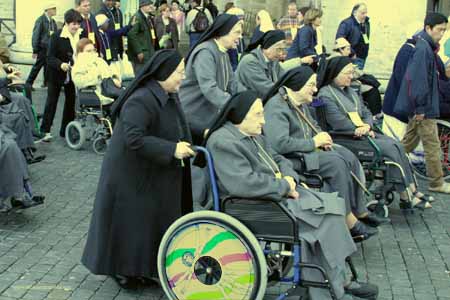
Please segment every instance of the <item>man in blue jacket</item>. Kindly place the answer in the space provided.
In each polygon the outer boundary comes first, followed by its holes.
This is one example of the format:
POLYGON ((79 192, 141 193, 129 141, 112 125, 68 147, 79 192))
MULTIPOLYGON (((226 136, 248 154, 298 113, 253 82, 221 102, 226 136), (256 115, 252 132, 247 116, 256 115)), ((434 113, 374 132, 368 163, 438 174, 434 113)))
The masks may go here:
POLYGON ((367 5, 364 3, 359 3, 354 6, 352 10, 352 15, 340 23, 336 36, 336 40, 342 37, 349 41, 352 47, 352 50, 356 57, 353 62, 362 70, 364 68, 366 60, 368 56, 369 51, 370 25, 369 18, 367 15, 367 5))
POLYGON ((436 120, 440 115, 439 73, 437 63, 438 59, 439 43, 445 33, 448 21, 447 17, 438 13, 428 13, 425 19, 424 26, 424 30, 418 34, 414 54, 410 60, 403 79, 394 109, 395 113, 401 114, 409 116, 409 120, 406 134, 402 141, 407 152, 412 152, 418 145, 421 140, 423 144, 427 172, 427 176, 431 178, 429 185, 429 190, 436 192, 450 194, 450 184, 444 182, 442 166, 440 154, 441 153, 436 120))

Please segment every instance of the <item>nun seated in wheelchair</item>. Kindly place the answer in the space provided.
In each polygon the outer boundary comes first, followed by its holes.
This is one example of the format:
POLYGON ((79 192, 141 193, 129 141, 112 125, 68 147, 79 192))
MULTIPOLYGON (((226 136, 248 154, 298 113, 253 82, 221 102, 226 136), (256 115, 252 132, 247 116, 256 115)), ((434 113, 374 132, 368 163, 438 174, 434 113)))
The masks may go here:
MULTIPOLYGON (((121 78, 112 72, 112 71, 108 65, 102 58, 98 57, 98 54, 92 41, 86 38, 81 38, 77 45, 77 55, 76 60, 71 72, 72 78, 77 89, 84 89, 90 87, 95 87, 95 94, 98 98, 96 102, 100 101, 102 105, 110 105, 118 98, 123 90, 121 78)), ((95 96, 92 103, 95 103, 95 96)))
MULTIPOLYGON (((263 105, 262 101, 254 91, 245 91, 232 97, 212 123, 205 139, 206 145, 214 159, 219 191, 221 198, 230 197, 236 198, 279 201, 289 209, 298 219, 300 225, 299 230, 299 235, 302 241, 302 257, 304 262, 320 265, 326 270, 338 299, 354 299, 352 295, 372 299, 377 296, 378 290, 376 286, 370 284, 350 281, 345 272, 345 259, 356 251, 356 247, 346 225, 345 218, 345 207, 344 202, 337 199, 337 194, 314 192, 299 185, 297 173, 293 170, 291 162, 273 151, 262 134, 262 128, 265 123, 263 105)), ((309 288, 310 299, 317 300, 331 299, 327 289, 309 288)), ((304 269, 302 275, 305 280, 321 281, 321 276, 316 272, 304 269)))
POLYGON ((329 134, 322 131, 309 112, 308 105, 313 99, 313 95, 317 92, 316 83, 317 76, 309 66, 300 66, 289 71, 277 82, 264 98, 265 106, 264 110, 266 121, 264 128, 264 134, 275 151, 292 161, 295 170, 300 174, 305 172, 319 174, 325 182, 324 191, 329 192, 338 192, 341 200, 345 200, 347 226, 348 226, 353 237, 362 236, 365 240, 378 231, 365 226, 376 227, 389 220, 368 212, 364 202, 365 176, 362 167, 357 157, 350 150, 338 145, 333 145, 333 141, 329 134))
MULTIPOLYGON (((39 162, 45 159, 45 155, 35 156, 34 153, 36 150, 34 143, 33 132, 33 119, 31 119, 28 113, 23 108, 19 101, 14 100, 12 93, 10 93, 7 80, 3 78, 4 79, 0 79, 0 124, 12 131, 15 135, 15 141, 25 157, 27 162, 30 164, 39 162)), ((27 102, 29 101, 25 98, 27 102)))
POLYGON ((373 116, 363 102, 359 94, 354 91, 350 86, 353 78, 353 66, 349 57, 334 57, 326 62, 326 67, 323 68, 323 73, 319 74, 319 80, 320 90, 318 96, 324 103, 327 126, 334 132, 349 133, 354 136, 335 138, 335 142, 344 146, 356 154, 361 151, 373 151, 373 149, 369 144, 368 139, 361 138, 367 136, 373 140, 379 148, 382 156, 384 160, 396 163, 399 167, 389 164, 387 168, 387 177, 390 182, 394 184, 396 191, 400 193, 400 199, 403 207, 427 208, 431 208, 430 202, 433 198, 418 191, 414 181, 412 170, 405 152, 403 145, 398 141, 378 133, 375 133, 373 125, 373 116), (411 200, 408 196, 408 193, 413 196, 411 200))
POLYGON ((15 140, 16 136, 13 132, 4 125, 0 124, 0 209, 0 213, 7 213, 13 208, 26 209, 38 205, 43 204, 45 196, 33 196, 29 179, 27 164, 24 157, 15 140))

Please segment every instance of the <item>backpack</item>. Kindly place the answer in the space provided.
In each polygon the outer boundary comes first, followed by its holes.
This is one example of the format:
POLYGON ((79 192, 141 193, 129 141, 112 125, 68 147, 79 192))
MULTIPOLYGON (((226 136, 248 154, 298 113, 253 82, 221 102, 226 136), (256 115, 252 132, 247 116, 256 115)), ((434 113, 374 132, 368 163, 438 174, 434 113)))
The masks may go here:
POLYGON ((197 10, 197 13, 192 23, 194 30, 199 33, 206 31, 209 26, 209 21, 205 12, 205 8, 204 8, 200 10, 198 9, 194 9, 197 10))

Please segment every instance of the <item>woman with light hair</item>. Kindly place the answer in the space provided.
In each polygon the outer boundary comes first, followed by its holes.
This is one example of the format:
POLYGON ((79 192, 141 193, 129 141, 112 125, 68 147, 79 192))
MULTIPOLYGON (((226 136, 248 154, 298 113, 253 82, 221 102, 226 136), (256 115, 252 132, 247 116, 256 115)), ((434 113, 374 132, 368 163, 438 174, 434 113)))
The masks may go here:
POLYGON ((260 10, 257 15, 256 18, 256 25, 257 25, 255 29, 250 43, 252 44, 258 40, 262 35, 268 31, 273 30, 275 29, 270 14, 265 10, 260 10))
MULTIPOLYGON (((237 46, 237 48, 230 49, 227 51, 229 56, 233 71, 236 71, 237 67, 246 47, 245 40, 241 37, 239 42, 237 46)), ((242 20, 242 26, 244 26, 244 20, 245 12, 240 8, 234 6, 228 10, 227 9, 226 14, 234 15, 238 17, 241 22, 242 20)))

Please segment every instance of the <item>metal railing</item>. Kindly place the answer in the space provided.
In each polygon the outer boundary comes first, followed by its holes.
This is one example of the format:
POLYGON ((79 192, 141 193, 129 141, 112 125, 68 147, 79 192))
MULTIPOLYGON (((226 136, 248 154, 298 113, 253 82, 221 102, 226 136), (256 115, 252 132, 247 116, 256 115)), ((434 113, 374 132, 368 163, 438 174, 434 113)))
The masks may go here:
POLYGON ((3 28, 5 28, 8 33, 9 31, 9 34, 4 34, 7 35, 11 35, 12 37, 12 41, 8 44, 8 48, 9 47, 16 42, 16 35, 15 31, 5 22, 13 22, 15 25, 15 18, 0 18, 0 32, 3 33, 3 28))

